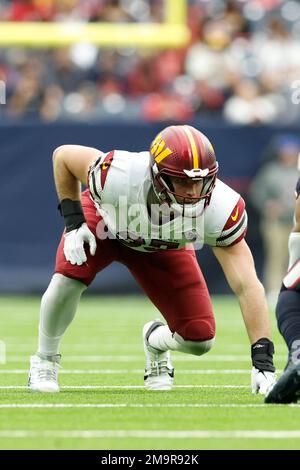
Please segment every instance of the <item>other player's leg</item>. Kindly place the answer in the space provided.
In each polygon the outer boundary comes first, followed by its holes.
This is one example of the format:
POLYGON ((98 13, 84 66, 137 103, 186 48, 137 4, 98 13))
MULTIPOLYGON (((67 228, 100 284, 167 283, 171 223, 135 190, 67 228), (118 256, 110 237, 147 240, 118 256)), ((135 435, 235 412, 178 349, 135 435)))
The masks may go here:
POLYGON ((300 397, 300 292, 292 289, 285 289, 284 286, 279 295, 276 310, 276 315, 279 329, 287 345, 289 351, 288 360, 285 370, 274 386, 269 392, 265 399, 265 403, 289 403, 296 402, 300 397))

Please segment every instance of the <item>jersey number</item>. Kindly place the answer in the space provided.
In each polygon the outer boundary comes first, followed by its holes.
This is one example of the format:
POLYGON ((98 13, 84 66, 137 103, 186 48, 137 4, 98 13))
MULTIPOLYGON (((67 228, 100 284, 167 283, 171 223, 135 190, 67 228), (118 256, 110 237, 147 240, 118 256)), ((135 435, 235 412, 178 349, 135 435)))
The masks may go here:
POLYGON ((171 249, 175 250, 179 248, 180 244, 177 242, 167 241, 156 239, 151 239, 151 242, 147 245, 145 239, 141 238, 141 237, 135 240, 130 238, 125 240, 117 235, 117 239, 118 237, 123 243, 127 245, 131 248, 138 248, 142 246, 143 246, 144 250, 147 251, 151 251, 162 250, 171 249))

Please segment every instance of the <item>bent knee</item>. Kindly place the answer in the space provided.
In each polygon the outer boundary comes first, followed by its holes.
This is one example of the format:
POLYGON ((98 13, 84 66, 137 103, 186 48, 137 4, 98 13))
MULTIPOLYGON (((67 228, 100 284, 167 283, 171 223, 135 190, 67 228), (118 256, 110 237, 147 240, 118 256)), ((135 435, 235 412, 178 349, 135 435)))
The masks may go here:
POLYGON ((176 330, 174 337, 180 344, 180 351, 183 352, 199 356, 204 354, 208 352, 212 347, 214 343, 215 339, 215 322, 213 316, 202 319, 191 320, 180 325, 176 330))
POLYGON ((193 320, 188 321, 176 328, 176 332, 185 340, 194 342, 198 342, 210 340, 215 337, 215 322, 213 317, 208 318, 193 320))
POLYGON ((194 341, 188 340, 184 340, 181 336, 176 333, 174 335, 174 340, 175 338, 179 344, 180 342, 180 351, 186 353, 195 355, 200 356, 206 353, 212 348, 215 341, 215 337, 211 338, 212 339, 194 341))

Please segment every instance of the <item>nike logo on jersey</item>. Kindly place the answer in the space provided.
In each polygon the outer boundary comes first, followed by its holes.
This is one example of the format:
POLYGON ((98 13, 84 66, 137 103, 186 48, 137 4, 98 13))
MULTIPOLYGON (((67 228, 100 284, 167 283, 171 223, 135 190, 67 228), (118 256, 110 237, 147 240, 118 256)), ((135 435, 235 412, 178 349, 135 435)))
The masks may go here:
POLYGON ((239 208, 237 207, 235 215, 232 215, 231 218, 234 222, 236 221, 239 213, 239 208))

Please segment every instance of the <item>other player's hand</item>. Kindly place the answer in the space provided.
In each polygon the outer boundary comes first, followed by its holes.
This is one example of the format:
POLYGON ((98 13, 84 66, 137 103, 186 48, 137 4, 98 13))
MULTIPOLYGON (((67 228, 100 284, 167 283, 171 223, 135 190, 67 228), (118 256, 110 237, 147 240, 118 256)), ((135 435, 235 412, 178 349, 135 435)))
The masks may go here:
POLYGON ((276 381, 275 372, 265 371, 257 369, 254 367, 252 368, 251 379, 252 393, 258 393, 264 395, 266 394, 268 390, 275 382, 276 381))
POLYGON ((65 239, 63 252, 67 261, 68 261, 73 265, 81 265, 87 261, 87 257, 84 248, 84 243, 87 243, 89 246, 90 254, 94 257, 96 250, 96 241, 95 237, 88 227, 86 223, 83 223, 79 228, 66 233, 64 234, 65 239))

